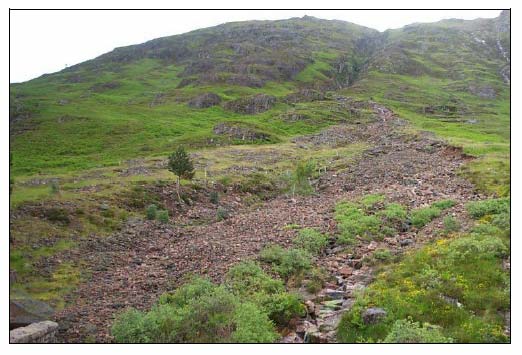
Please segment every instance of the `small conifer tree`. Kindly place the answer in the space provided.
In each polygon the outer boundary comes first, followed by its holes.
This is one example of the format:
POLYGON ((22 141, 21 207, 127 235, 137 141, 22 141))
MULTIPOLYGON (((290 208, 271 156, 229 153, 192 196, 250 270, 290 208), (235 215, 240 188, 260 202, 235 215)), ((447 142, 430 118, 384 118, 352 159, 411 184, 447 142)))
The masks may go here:
POLYGON ((168 170, 175 174, 177 177, 177 190, 178 198, 181 202, 180 191, 180 182, 181 178, 191 180, 194 176, 194 169, 193 164, 189 156, 185 150, 183 146, 178 146, 175 152, 169 157, 168 166, 168 170))

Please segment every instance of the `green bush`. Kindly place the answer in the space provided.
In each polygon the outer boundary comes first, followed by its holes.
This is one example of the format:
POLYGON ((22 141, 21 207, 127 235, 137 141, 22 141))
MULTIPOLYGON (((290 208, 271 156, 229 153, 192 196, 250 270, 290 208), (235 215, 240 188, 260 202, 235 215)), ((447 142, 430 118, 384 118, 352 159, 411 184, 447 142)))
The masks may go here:
POLYGON ((437 208, 441 210, 444 210, 453 207, 456 203, 455 201, 451 200, 443 200, 435 202, 430 206, 437 208))
POLYGON ((350 203, 341 203, 340 208, 337 208, 335 214, 335 218, 337 222, 340 233, 337 241, 341 244, 353 244, 358 236, 369 239, 381 236, 380 231, 381 221, 377 216, 371 215, 366 215, 359 209, 350 203))
POLYGON ((411 216, 411 221, 412 225, 418 228, 422 228, 423 227, 435 218, 439 217, 442 211, 438 208, 432 207, 427 207, 425 208, 420 208, 412 211, 411 216))
POLYGON ((274 294, 284 292, 285 288, 282 281, 274 279, 264 272, 260 266, 255 261, 243 261, 230 268, 225 278, 225 284, 227 288, 240 297, 251 296, 257 293, 274 294))
POLYGON ((274 328, 273 324, 266 313, 262 311, 259 307, 252 303, 241 303, 234 313, 233 321, 235 324, 235 329, 230 338, 230 341, 236 343, 272 343, 278 339, 279 337, 274 328))
POLYGON ((481 201, 471 202, 466 205, 467 210, 471 217, 477 219, 487 215, 510 214, 510 198, 501 198, 499 199, 492 199, 481 201))
POLYGON ((148 220, 152 220, 156 219, 157 213, 158 210, 156 205, 155 204, 151 204, 147 207, 146 212, 146 216, 148 220))
POLYGON ((282 281, 274 279, 264 272, 258 264, 253 261, 244 261, 237 264, 229 270, 225 278, 225 287, 243 300, 247 300, 257 305, 266 312, 269 318, 279 326, 285 326, 291 319, 303 314, 303 306, 301 301, 298 296, 286 292, 285 287, 282 281))
POLYGON ((261 251, 260 256, 261 260, 272 264, 273 270, 279 274, 282 278, 287 279, 293 276, 301 276, 303 272, 311 268, 311 256, 307 251, 300 249, 294 249, 294 248, 286 250, 279 246, 275 245, 266 248, 261 251))
POLYGON ((453 339, 444 336, 441 332, 440 327, 425 323, 421 326, 418 322, 414 322, 410 319, 405 319, 401 320, 397 320, 393 325, 390 332, 383 341, 385 343, 452 343, 453 339))
POLYGON ((376 260, 384 261, 388 260, 392 258, 392 254, 390 250, 388 249, 376 249, 372 255, 376 260))
POLYGON ((370 211, 375 209, 384 202, 385 198, 384 195, 378 194, 368 194, 370 195, 366 195, 360 199, 360 203, 365 210, 370 211))
POLYGON ((378 214, 388 223, 394 225, 399 225, 403 223, 407 218, 407 212, 403 206, 397 203, 391 203, 386 206, 384 210, 383 210, 378 214))
POLYGON ((291 320, 297 317, 303 317, 306 313, 306 309, 298 295, 286 292, 285 292, 268 295, 264 294, 259 294, 255 297, 256 301, 267 313, 269 318, 275 322, 278 326, 283 327, 289 324, 291 320))
POLYGON ((242 303, 239 298, 222 286, 217 286, 206 280, 200 279, 194 279, 173 293, 163 295, 158 303, 148 312, 141 312, 131 309, 117 317, 111 329, 112 334, 116 342, 123 343, 208 343, 231 342, 274 342, 278 337, 274 325, 268 318, 267 313, 256 305, 248 302, 242 303))
POLYGON ((326 272, 324 269, 320 268, 314 268, 308 273, 307 278, 308 276, 308 280, 305 285, 305 286, 308 292, 314 294, 321 290, 323 287, 328 277, 326 272))
POLYGON ((311 161, 305 162, 299 162, 296 167, 291 177, 290 182, 290 192, 294 193, 306 195, 312 193, 313 189, 310 183, 310 179, 314 177, 316 170, 316 166, 315 162, 311 161))
POLYGON ((450 216, 446 216, 443 220, 444 230, 446 233, 450 233, 458 231, 460 229, 460 225, 458 221, 455 217, 450 216))
POLYGON ((305 228, 300 231, 298 235, 293 241, 294 245, 298 248, 300 248, 314 255, 321 253, 325 249, 328 244, 328 235, 323 234, 316 230, 311 228, 305 228))
POLYGON ((209 199, 212 204, 218 204, 219 202, 219 193, 216 191, 211 191, 209 195, 209 199))
POLYGON ((161 210, 157 212, 157 219, 162 223, 168 223, 169 221, 169 215, 167 210, 161 210))

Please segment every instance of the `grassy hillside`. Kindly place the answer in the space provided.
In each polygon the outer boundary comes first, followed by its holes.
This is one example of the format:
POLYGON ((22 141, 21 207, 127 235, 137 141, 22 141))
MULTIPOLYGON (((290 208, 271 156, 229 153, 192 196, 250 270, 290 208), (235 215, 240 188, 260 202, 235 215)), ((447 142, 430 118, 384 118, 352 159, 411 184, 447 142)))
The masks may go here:
MULTIPOLYGON (((487 341, 505 342, 500 313, 509 309, 509 284, 501 263, 509 253, 509 211, 505 208, 510 192, 510 12, 503 12, 497 19, 447 20, 430 24, 415 24, 382 33, 346 22, 322 20, 308 17, 277 21, 255 21, 231 23, 117 49, 92 60, 40 78, 10 86, 10 175, 12 183, 10 226, 10 268, 18 275, 11 288, 11 297, 34 297, 63 309, 71 291, 90 277, 79 251, 81 246, 113 236, 130 220, 143 220, 146 207, 154 204, 179 218, 195 202, 212 203, 195 222, 205 225, 225 218, 227 212, 211 201, 233 190, 249 210, 280 194, 311 194, 310 181, 318 181, 327 170, 342 173, 373 147, 359 128, 380 119, 373 104, 386 106, 408 123, 398 131, 412 141, 426 131, 458 148, 471 157, 459 173, 474 184, 481 197, 496 198, 502 210, 473 215, 479 227, 460 233, 445 233, 442 240, 407 254, 400 262, 385 265, 367 293, 357 300, 355 311, 374 304, 389 308, 391 316, 379 327, 361 327, 358 315, 352 312, 342 320, 338 338, 343 341, 382 341, 407 319, 442 325, 444 338, 465 342, 487 341), (187 147, 195 162, 196 173, 194 182, 183 181, 188 201, 173 201, 174 176, 165 169, 165 159, 180 144, 187 147), (443 320, 430 302, 439 300, 438 293, 449 293, 471 307, 465 310, 450 309, 443 320), (430 293, 417 292, 422 289, 427 268, 434 278, 444 280, 430 293), (350 139, 341 140, 332 126, 343 126, 350 139), (478 250, 476 258, 462 260, 460 253, 466 250, 478 250), (474 293, 467 289, 479 281, 485 288, 474 293), (477 297, 490 297, 484 305, 477 304, 477 297), (451 276, 457 277, 460 284, 453 289, 451 276), (410 297, 412 302, 406 306, 401 299, 410 297)), ((243 296, 231 295, 220 286, 205 285, 227 299, 238 318, 244 311, 243 296)), ((274 331, 263 318, 263 325, 268 327, 266 339, 275 340, 274 331)), ((175 228, 191 230, 192 224, 183 219, 175 228)), ((258 313, 269 304, 257 305, 248 312, 258 313)), ((155 312, 136 314, 137 319, 152 317, 155 312)))

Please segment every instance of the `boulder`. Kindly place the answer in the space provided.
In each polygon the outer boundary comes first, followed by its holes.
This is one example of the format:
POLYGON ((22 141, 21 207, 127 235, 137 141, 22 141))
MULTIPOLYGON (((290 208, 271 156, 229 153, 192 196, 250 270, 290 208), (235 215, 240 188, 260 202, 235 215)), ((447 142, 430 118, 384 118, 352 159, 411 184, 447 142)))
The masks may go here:
POLYGON ((214 106, 220 104, 221 100, 221 99, 217 94, 211 93, 204 93, 193 98, 188 102, 188 106, 190 107, 197 108, 206 108, 214 106))
POLYGON ((367 308, 367 309, 363 311, 362 316, 363 321, 366 325, 375 324, 379 322, 386 317, 387 313, 384 309, 380 308, 376 308, 372 307, 373 308, 367 308))
POLYGON ((262 94, 257 94, 257 95, 246 97, 231 101, 229 101, 224 104, 224 108, 227 110, 243 114, 255 114, 259 113, 264 112, 270 109, 274 106, 276 102, 276 98, 273 96, 262 94))
POLYGON ((51 318, 55 311, 47 304, 43 302, 27 298, 25 299, 18 299, 10 300, 10 316, 9 320, 11 329, 26 326, 30 324, 47 320, 51 318))

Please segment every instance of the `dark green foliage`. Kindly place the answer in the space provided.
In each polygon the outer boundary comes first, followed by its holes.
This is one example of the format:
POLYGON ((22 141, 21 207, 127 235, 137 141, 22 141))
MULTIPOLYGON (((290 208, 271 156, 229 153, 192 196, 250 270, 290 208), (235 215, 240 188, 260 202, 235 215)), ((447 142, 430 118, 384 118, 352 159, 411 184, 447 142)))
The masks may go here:
POLYGON ((157 213, 157 219, 162 223, 168 223, 169 221, 169 214, 167 210, 159 210, 157 213))
POLYGON ((44 215, 49 221, 67 225, 71 222, 68 211, 62 208, 51 208, 44 210, 44 215))
POLYGON ((225 280, 226 287, 239 297, 250 301, 260 306, 268 315, 270 319, 280 326, 285 326, 293 318, 302 315, 304 311, 304 307, 298 296, 286 292, 283 282, 279 280, 274 279, 265 273, 258 264, 252 261, 246 261, 238 264, 231 268, 227 274, 225 280))
POLYGON ((219 202, 219 193, 216 191, 211 191, 209 197, 210 202, 213 204, 218 204, 219 202))
POLYGON ((124 343, 212 343, 235 342, 274 342, 278 337, 273 324, 264 311, 253 303, 243 302, 224 287, 215 285, 204 279, 195 279, 171 294, 164 294, 158 303, 148 312, 141 312, 131 309, 118 316, 112 327, 111 332, 117 342, 124 343))
POLYGON ((156 217, 158 210, 156 205, 155 204, 151 204, 147 207, 146 212, 146 216, 148 220, 152 220, 156 219, 156 217))
POLYGON ((328 243, 328 235, 323 234, 316 230, 311 228, 305 228, 300 231, 298 235, 293 241, 294 245, 298 248, 305 250, 313 255, 316 255, 322 252, 326 247, 328 243))
POLYGON ((412 211, 411 216, 411 221, 412 225, 418 228, 422 228, 432 220, 440 216, 441 212, 440 208, 430 207, 426 207, 424 208, 420 208, 412 211))
POLYGON ((284 285, 282 281, 274 279, 265 273, 258 264, 253 261, 245 261, 235 265, 229 270, 225 278, 226 287, 232 291, 235 294, 241 297, 251 296, 258 293, 271 294, 280 293, 285 291, 284 285))
POLYGON ((189 180, 193 178, 194 174, 194 168, 191 160, 189 156, 186 152, 183 146, 178 146, 175 152, 169 157, 168 164, 168 170, 170 171, 180 178, 189 180))
POLYGON ((286 250, 277 245, 273 245, 262 250, 260 254, 260 259, 265 262, 272 264, 274 271, 278 273, 282 278, 287 279, 292 276, 301 277, 305 271, 311 269, 311 256, 306 250, 290 248, 286 250))
POLYGON ((338 242, 342 244, 352 244, 356 242, 356 236, 370 238, 378 233, 381 222, 376 216, 370 215, 365 215, 362 209, 357 204, 349 202, 341 202, 336 205, 335 214, 335 218, 337 222, 340 233, 338 237, 338 242))
POLYGON ((405 319, 401 320, 397 320, 392 327, 389 333, 383 341, 385 343, 452 343, 453 339, 444 336, 440 331, 440 327, 425 323, 421 326, 418 322, 414 322, 409 319, 405 319))
POLYGON ((498 199, 492 199, 481 201, 475 202, 471 202, 466 205, 467 210, 471 217, 477 219, 489 214, 493 214, 497 215, 502 214, 509 214, 510 210, 510 198, 502 198, 498 199))
POLYGON ((388 249, 378 249, 376 250, 375 250, 372 256, 377 260, 381 261, 385 261, 390 259, 392 256, 392 254, 390 250, 388 249))
POLYGON ((313 192, 313 188, 311 184, 311 180, 315 175, 316 170, 316 166, 315 162, 311 161, 305 162, 299 162, 296 167, 292 175, 290 181, 289 186, 291 194, 301 194, 305 195, 309 194, 313 192))
POLYGON ((455 201, 451 200, 442 200, 440 201, 435 202, 430 206, 443 210, 453 207, 456 204, 455 201))

